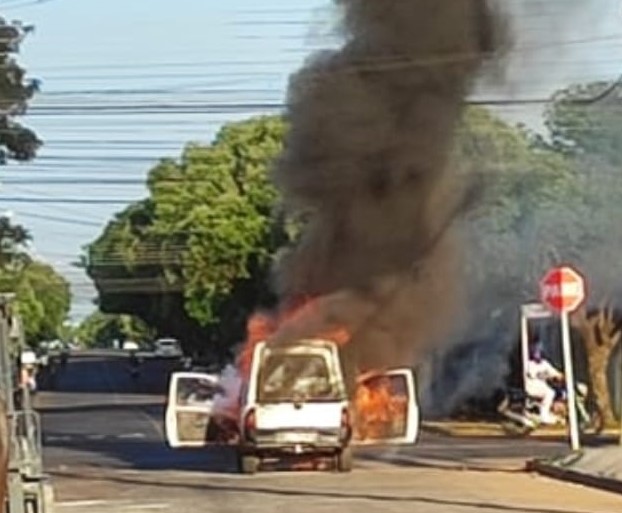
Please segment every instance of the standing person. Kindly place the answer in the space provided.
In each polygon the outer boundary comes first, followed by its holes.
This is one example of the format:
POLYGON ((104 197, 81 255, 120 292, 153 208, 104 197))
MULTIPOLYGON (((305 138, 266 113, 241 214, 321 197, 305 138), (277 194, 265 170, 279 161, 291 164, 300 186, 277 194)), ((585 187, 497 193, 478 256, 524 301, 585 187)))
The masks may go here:
POLYGON ((37 361, 35 353, 31 351, 24 351, 21 356, 20 382, 21 386, 28 389, 31 393, 35 393, 37 389, 36 376, 36 365, 37 361))
POLYGON ((552 407, 555 399, 556 393, 555 389, 549 384, 549 380, 559 379, 563 379, 563 374, 557 369, 544 357, 543 346, 541 341, 537 340, 531 347, 525 377, 525 385, 526 393, 530 396, 540 400, 540 415, 542 423, 550 425, 558 423, 558 419, 552 412, 552 407))

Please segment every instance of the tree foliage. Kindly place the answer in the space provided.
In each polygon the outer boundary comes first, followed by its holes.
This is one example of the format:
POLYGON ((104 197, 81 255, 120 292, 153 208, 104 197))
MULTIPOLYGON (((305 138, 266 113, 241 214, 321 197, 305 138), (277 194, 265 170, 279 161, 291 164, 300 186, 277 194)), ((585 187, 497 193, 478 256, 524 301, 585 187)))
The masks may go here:
POLYGON ((622 159, 619 150, 622 139, 622 101, 619 88, 605 82, 596 82, 569 87, 558 92, 546 112, 545 121, 551 135, 552 144, 556 150, 575 156, 590 155, 616 166, 620 166, 622 159))
POLYGON ((32 259, 27 251, 27 244, 31 237, 24 227, 12 223, 7 217, 0 218, 0 292, 15 292, 17 308, 23 323, 26 341, 32 343, 57 337, 70 309, 71 297, 69 283, 49 265, 32 259))
POLYGON ((269 305, 274 298, 267 286, 271 264, 277 249, 288 239, 283 224, 275 208, 276 194, 269 180, 270 162, 280 153, 285 126, 280 118, 262 117, 243 122, 225 125, 211 145, 189 144, 179 160, 164 160, 151 171, 148 179, 149 197, 129 207, 118 215, 88 249, 87 270, 99 290, 102 312, 134 314, 156 328, 160 335, 173 335, 189 345, 209 347, 221 357, 233 343, 242 337, 246 318, 257 305, 269 305))
POLYGON ((5 163, 7 159, 22 160, 29 160, 34 157, 41 142, 33 131, 15 121, 16 117, 25 114, 28 102, 38 89, 38 82, 34 80, 27 80, 25 70, 19 66, 14 56, 19 52, 21 42, 32 27, 24 26, 18 22, 8 22, 0 17, 0 163, 5 163))
POLYGON ((622 217, 622 174, 620 170, 622 159, 619 149, 622 142, 622 108, 621 91, 618 85, 599 82, 570 87, 559 92, 546 112, 546 123, 551 133, 552 147, 572 160, 577 170, 582 204, 572 231, 582 234, 581 254, 578 261, 588 277, 589 283, 590 301, 594 307, 589 316, 580 312, 576 320, 579 333, 586 353, 589 377, 595 397, 595 401, 605 422, 613 423, 613 411, 608 383, 608 371, 615 346, 620 344, 619 333, 622 322, 619 314, 622 291, 622 263, 618 257, 622 244, 622 227, 619 222, 622 217))
POLYGON ((77 330, 76 337, 80 343, 87 347, 110 347, 113 340, 117 340, 121 342, 131 340, 139 343, 144 342, 148 342, 154 338, 154 331, 139 318, 126 315, 116 315, 106 314, 96 311, 85 319, 81 323, 77 330))

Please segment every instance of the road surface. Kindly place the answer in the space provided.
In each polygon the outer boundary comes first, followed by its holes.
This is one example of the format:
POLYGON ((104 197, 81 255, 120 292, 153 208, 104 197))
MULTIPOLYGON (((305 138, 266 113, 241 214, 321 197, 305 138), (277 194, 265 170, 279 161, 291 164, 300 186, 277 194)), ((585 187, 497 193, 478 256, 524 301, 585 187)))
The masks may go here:
POLYGON ((43 418, 45 464, 54 481, 59 513, 80 512, 102 513, 148 511, 173 512, 186 511, 263 513, 286 509, 312 512, 357 511, 456 513, 484 512, 575 513, 622 512, 622 497, 556 482, 525 473, 520 470, 525 459, 561 451, 564 447, 552 442, 494 439, 452 439, 425 434, 417 446, 406 448, 375 448, 358 451, 354 473, 343 475, 331 472, 305 471, 285 472, 273 468, 255 476, 236 475, 232 451, 226 448, 197 451, 173 451, 167 448, 163 438, 163 394, 170 365, 165 362, 150 362, 145 368, 138 384, 131 382, 124 358, 108 355, 73 357, 58 381, 55 392, 43 392, 37 399, 43 418))

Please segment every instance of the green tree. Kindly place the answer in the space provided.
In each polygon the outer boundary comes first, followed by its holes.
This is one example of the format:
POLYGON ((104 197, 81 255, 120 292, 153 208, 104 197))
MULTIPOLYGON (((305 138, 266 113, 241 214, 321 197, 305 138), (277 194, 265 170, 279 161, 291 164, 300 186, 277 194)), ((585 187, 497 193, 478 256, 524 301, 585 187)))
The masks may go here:
POLYGON ((8 216, 0 216, 0 268, 5 268, 9 266, 15 265, 23 261, 26 257, 25 249, 31 238, 30 234, 23 226, 13 224, 8 216))
POLYGON ((29 160, 33 158, 41 144, 41 142, 33 131, 15 121, 16 117, 25 114, 28 102, 38 89, 37 81, 25 79, 25 70, 19 66, 14 56, 19 51, 21 42, 32 27, 24 26, 18 22, 8 22, 0 16, 0 113, 0 163, 5 163, 7 159, 24 160, 29 160))
MULTIPOLYGON (((469 241, 467 253, 471 256, 468 274, 493 303, 504 297, 510 304, 531 298, 541 275, 550 266, 565 260, 575 260, 581 252, 583 233, 575 229, 577 220, 584 214, 586 207, 577 170, 569 159, 551 148, 541 147, 527 131, 510 126, 485 109, 474 107, 466 110, 460 132, 454 160, 481 183, 481 195, 465 226, 469 241), (486 261, 490 265, 482 266, 481 261, 486 261)), ((488 309, 489 301, 481 301, 481 305, 488 309)))
POLYGON ((69 283, 50 266, 32 259, 27 251, 27 245, 30 240, 30 235, 24 227, 11 223, 10 219, 3 217, 0 221, 0 292, 11 292, 16 294, 17 307, 24 326, 26 340, 32 344, 44 339, 56 338, 70 308, 71 296, 69 283))
POLYGON ((33 344, 43 340, 48 340, 57 338, 69 311, 71 300, 70 288, 66 280, 50 266, 39 262, 31 261, 17 269, 9 271, 0 271, 0 292, 12 292, 16 294, 17 309, 22 319, 26 342, 33 344))
POLYGON ((52 266, 34 260, 23 269, 17 295, 23 290, 25 294, 32 295, 35 304, 41 305, 42 314, 36 328, 28 330, 31 339, 44 340, 59 338, 63 324, 67 318, 71 304, 71 293, 69 284, 65 278, 56 272, 52 266))
POLYGON ((150 341, 154 336, 154 331, 139 318, 126 315, 118 315, 104 314, 100 312, 95 312, 82 321, 78 328, 77 333, 78 340, 84 345, 88 347, 110 347, 113 340, 123 341, 128 340, 132 340, 139 343, 150 341))
POLYGON ((620 87, 606 82, 596 82, 587 84, 573 86, 560 91, 554 96, 554 100, 547 109, 545 117, 546 125, 550 132, 552 146, 558 150, 576 157, 586 155, 618 167, 622 162, 622 156, 620 149, 622 142, 622 101, 620 97, 620 87))
POLYGON ((622 227, 619 221, 622 217, 622 174, 620 170, 622 155, 619 148, 622 143, 622 103, 620 99, 620 88, 618 84, 596 82, 567 88, 558 93, 546 113, 546 122, 552 136, 551 146, 567 155, 572 161, 578 172, 583 208, 574 225, 574 232, 582 235, 581 256, 578 260, 588 276, 590 292, 590 301, 594 307, 588 314, 581 312, 576 316, 575 325, 584 347, 588 364, 589 376, 597 405, 605 422, 612 423, 614 418, 610 395, 611 385, 608 381, 608 369, 615 347, 620 344, 620 331, 619 305, 611 298, 618 298, 622 292, 622 264, 618 257, 622 244, 622 227), (617 309, 617 315, 611 315, 617 309))
POLYGON ((88 249, 87 271, 94 280, 99 292, 101 311, 108 313, 125 313, 136 315, 157 328, 159 334, 175 336, 190 346, 208 346, 222 358, 231 344, 242 338, 247 315, 258 306, 271 304, 274 299, 268 287, 270 269, 275 253, 288 239, 277 205, 276 193, 269 180, 270 163, 281 151, 285 126, 279 117, 261 117, 242 122, 225 125, 210 146, 191 144, 186 147, 179 161, 165 159, 151 171, 148 180, 149 198, 131 206, 116 216, 103 233, 88 249))

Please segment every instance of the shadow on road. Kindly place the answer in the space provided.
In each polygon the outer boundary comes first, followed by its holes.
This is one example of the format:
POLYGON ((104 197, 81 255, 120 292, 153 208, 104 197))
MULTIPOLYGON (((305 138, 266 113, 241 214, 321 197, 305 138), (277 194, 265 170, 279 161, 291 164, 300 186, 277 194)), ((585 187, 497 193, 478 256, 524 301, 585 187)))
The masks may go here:
POLYGON ((101 358, 90 355, 71 358, 67 366, 63 369, 59 369, 53 377, 44 377, 41 382, 42 390, 51 392, 85 394, 93 393, 136 394, 153 394, 162 395, 167 393, 169 375, 180 368, 180 364, 177 360, 163 359, 146 360, 140 365, 138 377, 132 377, 128 358, 124 356, 101 358))
MULTIPOLYGON (((64 452, 75 451, 92 454, 95 458, 90 458, 89 468, 120 468, 141 471, 162 471, 203 472, 215 474, 238 474, 237 454, 234 446, 214 446, 202 449, 170 449, 163 440, 139 440, 110 436, 95 441, 92 436, 49 432, 46 437, 46 447, 60 449, 64 452)), ((290 457, 262 463, 262 471, 323 470, 332 469, 333 462, 328 458, 312 460, 305 458, 290 457)))
MULTIPOLYGON (((199 483, 160 481, 120 476, 108 475, 97 479, 99 481, 131 486, 150 486, 171 489, 221 493, 231 493, 239 497, 245 494, 251 495, 259 494, 277 497, 307 497, 311 499, 334 499, 340 501, 363 501, 382 503, 402 503, 423 504, 439 506, 471 508, 479 510, 487 510, 500 512, 533 513, 590 513, 584 510, 556 509, 503 504, 504 503, 435 498, 418 495, 400 496, 384 494, 364 494, 344 492, 325 491, 265 486, 252 486, 241 484, 242 479, 254 479, 250 477, 243 477, 230 484, 214 484, 206 480, 199 483)), ((54 477, 80 480, 84 479, 93 480, 93 478, 70 472, 55 472, 54 477)))
POLYGON ((153 401, 146 402, 124 403, 120 404, 115 402, 91 404, 78 404, 58 406, 48 406, 44 405, 36 408, 43 414, 84 413, 84 414, 93 413, 99 413, 104 414, 107 412, 132 412, 139 409, 155 417, 161 417, 163 413, 162 401, 154 398, 153 401))
POLYGON ((105 437, 101 440, 95 440, 89 435, 81 435, 47 432, 45 447, 60 449, 64 452, 77 451, 95 456, 89 464, 91 468, 120 468, 144 471, 160 471, 164 470, 219 473, 237 473, 236 457, 234 449, 226 446, 203 449, 174 450, 168 447, 163 440, 131 440, 118 437, 105 437))
POLYGON ((458 470, 484 472, 523 473, 525 466, 524 460, 517 458, 513 461, 493 459, 494 458, 485 459, 465 457, 440 457, 436 454, 434 458, 400 455, 388 458, 381 455, 364 454, 357 456, 360 460, 365 461, 378 462, 399 467, 420 468, 443 470, 458 470))

